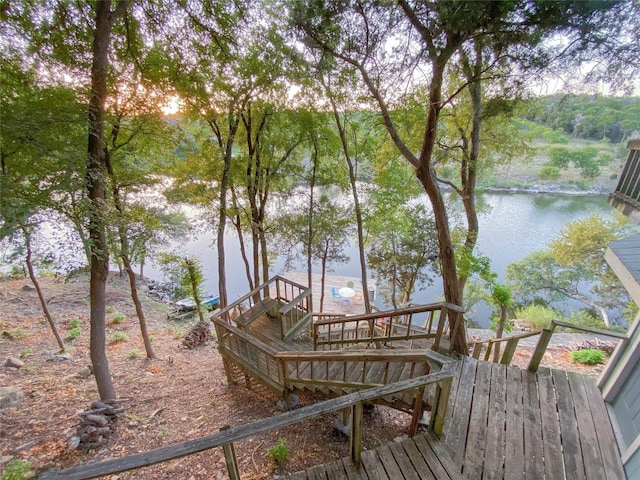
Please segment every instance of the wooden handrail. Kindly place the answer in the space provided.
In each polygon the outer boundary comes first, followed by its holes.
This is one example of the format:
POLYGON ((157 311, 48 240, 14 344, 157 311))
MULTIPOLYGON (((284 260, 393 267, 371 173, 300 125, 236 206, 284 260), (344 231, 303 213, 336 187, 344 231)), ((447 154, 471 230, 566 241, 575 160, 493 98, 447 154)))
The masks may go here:
MULTIPOLYGON (((215 434, 145 452, 92 464, 81 465, 63 470, 45 472, 38 476, 38 480, 80 480, 94 478, 153 465, 218 447, 223 447, 240 440, 275 430, 325 414, 362 404, 386 396, 417 389, 434 384, 439 384, 443 390, 449 389, 453 376, 450 372, 438 372, 383 386, 357 392, 290 411, 268 418, 222 431, 215 434)), ((352 441, 352 458, 357 462, 360 457, 361 441, 352 441)), ((446 408, 446 399, 441 399, 434 408, 446 408)), ((436 425, 429 424, 436 434, 441 434, 436 425)), ((444 417, 444 412, 436 412, 437 417, 444 417)), ((361 422, 362 418, 354 418, 353 422, 361 422)))
POLYGON ((387 344, 397 341, 412 341, 422 339, 433 339, 433 348, 438 349, 450 312, 463 312, 464 308, 445 302, 407 307, 396 310, 380 311, 366 314, 320 320, 313 323, 313 331, 314 349, 336 346, 342 347, 360 343, 383 343, 387 344), (414 315, 423 313, 428 315, 425 326, 414 325, 414 315), (433 324, 436 311, 441 312, 436 329, 433 324), (408 323, 397 322, 398 318, 408 318, 408 323), (388 319, 384 324, 378 324, 375 320, 388 319))
POLYGON ((535 373, 538 369, 553 334, 557 326, 600 335, 607 336, 623 341, 628 341, 629 339, 628 335, 622 333, 603 330, 591 327, 577 325, 562 321, 552 320, 548 329, 543 329, 540 338, 532 356, 527 370, 535 373))
POLYGON ((491 353, 495 345, 496 350, 493 361, 496 362, 499 355, 500 345, 501 343, 506 342, 507 344, 499 363, 505 365, 510 365, 512 359, 518 344, 519 340, 533 336, 540 335, 542 331, 537 331, 533 332, 528 332, 512 336, 475 341, 468 344, 474 347, 471 351, 471 356, 476 359, 480 359, 480 355, 483 345, 487 346, 485 353, 484 360, 489 362, 491 359, 491 353))

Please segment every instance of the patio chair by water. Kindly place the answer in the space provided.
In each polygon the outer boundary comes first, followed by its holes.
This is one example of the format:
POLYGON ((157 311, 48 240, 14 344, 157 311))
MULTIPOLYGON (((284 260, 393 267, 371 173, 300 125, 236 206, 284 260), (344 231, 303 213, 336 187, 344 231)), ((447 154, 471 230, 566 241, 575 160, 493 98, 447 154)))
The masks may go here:
POLYGON ((341 304, 341 309, 346 312, 349 312, 351 309, 351 304, 349 300, 347 299, 342 299, 341 304))
POLYGON ((340 299, 342 298, 340 294, 338 292, 335 287, 332 287, 331 289, 332 295, 334 299, 340 299))

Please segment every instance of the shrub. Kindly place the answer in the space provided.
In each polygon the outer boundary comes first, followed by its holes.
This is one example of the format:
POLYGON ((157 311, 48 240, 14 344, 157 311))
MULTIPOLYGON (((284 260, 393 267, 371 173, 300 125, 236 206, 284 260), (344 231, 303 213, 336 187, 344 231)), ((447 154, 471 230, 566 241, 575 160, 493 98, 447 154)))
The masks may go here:
POLYGON ((606 357, 606 353, 604 351, 597 349, 584 349, 570 352, 570 357, 573 362, 580 363, 588 365, 595 365, 603 363, 606 357))
POLYGON ((112 341, 115 342, 123 342, 128 341, 128 337, 125 332, 117 331, 112 336, 112 341))
POLYGON ((0 480, 22 480, 33 477, 34 472, 31 469, 32 463, 27 461, 19 460, 15 460, 8 464, 8 465, 2 474, 0 480))
POLYGON ((133 360, 134 359, 138 358, 139 354, 139 351, 136 349, 134 349, 130 351, 128 355, 128 358, 133 360))
POLYGON ((560 172, 559 168, 550 165, 546 165, 540 170, 539 177, 544 180, 557 180, 560 176, 560 172))
POLYGON ((559 312, 552 308, 546 306, 534 304, 531 304, 526 307, 517 309, 516 312, 516 318, 522 320, 530 326, 534 330, 538 330, 550 327, 551 320, 564 320, 564 317, 559 312))
POLYGON ((126 315, 121 313, 117 313, 113 316, 112 321, 115 324, 119 324, 123 323, 126 318, 126 315))
POLYGON ((24 339, 24 338, 28 337, 28 333, 25 329, 20 328, 16 328, 12 329, 2 330, 2 337, 12 340, 24 339))
POLYGON ((76 327, 69 330, 68 334, 68 338, 71 340, 73 340, 81 336, 82 332, 80 328, 78 327, 76 327))
POLYGON ((290 452, 288 447, 286 438, 280 438, 277 443, 273 446, 269 448, 267 452, 267 456, 277 463, 281 463, 285 462, 288 458, 290 452))
POLYGON ((81 320, 77 317, 75 317, 69 321, 68 326, 71 328, 75 328, 80 326, 81 324, 81 320))

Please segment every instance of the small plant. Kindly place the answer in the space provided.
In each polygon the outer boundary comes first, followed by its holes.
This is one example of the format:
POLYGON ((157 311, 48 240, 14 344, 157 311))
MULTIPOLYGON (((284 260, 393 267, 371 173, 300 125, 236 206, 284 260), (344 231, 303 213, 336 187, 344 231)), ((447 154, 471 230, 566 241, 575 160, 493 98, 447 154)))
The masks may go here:
POLYGON ((21 357, 19 358, 25 358, 33 355, 33 350, 30 348, 24 348, 21 352, 19 356, 21 357))
POLYGON ((71 340, 73 340, 77 338, 82 335, 82 330, 78 327, 76 327, 69 330, 68 334, 68 338, 71 340))
POLYGON ((269 448, 266 455, 278 464, 284 463, 288 459, 290 452, 287 442, 287 438, 280 438, 276 444, 269 448))
POLYGON ((16 340, 23 339, 27 337, 28 337, 28 333, 25 329, 19 328, 16 328, 12 329, 8 329, 3 331, 1 335, 2 337, 7 339, 10 340, 16 340))
POLYGON ((124 322, 126 318, 126 315, 121 313, 117 313, 113 316, 112 321, 115 324, 120 324, 124 322))
POLYGON ((136 349, 134 349, 129 352, 128 357, 130 359, 134 359, 138 358, 139 354, 139 351, 136 349))
POLYGON ((105 309, 105 313, 107 314, 111 314, 115 313, 115 308, 112 306, 107 306, 105 309))
POLYGON ((580 363, 587 365, 595 365, 603 363, 606 357, 606 353, 604 351, 597 349, 583 349, 570 352, 570 357, 573 362, 580 363))
POLYGON ((8 464, 8 465, 2 474, 0 480, 22 480, 33 477, 34 473, 31 469, 32 463, 27 461, 19 460, 15 460, 8 464))
POLYGON ((82 322, 81 321, 78 317, 74 317, 73 319, 69 320, 68 324, 69 328, 76 328, 80 326, 82 322))
POLYGON ((112 336, 112 340, 114 343, 117 342, 123 342, 128 341, 128 337, 125 332, 117 331, 112 336))

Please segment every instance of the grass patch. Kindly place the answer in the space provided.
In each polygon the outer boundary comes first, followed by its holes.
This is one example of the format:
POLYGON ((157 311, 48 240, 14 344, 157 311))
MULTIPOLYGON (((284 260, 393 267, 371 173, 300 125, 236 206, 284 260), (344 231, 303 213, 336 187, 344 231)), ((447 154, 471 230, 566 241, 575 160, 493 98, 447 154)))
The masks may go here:
POLYGON ((604 351, 597 349, 583 349, 579 350, 570 352, 570 357, 573 362, 588 365, 595 365, 603 363, 606 358, 606 354, 604 351))
POLYGON ((111 338, 114 343, 120 342, 124 342, 128 341, 128 336, 123 332, 118 331, 113 334, 111 338))
POLYGON ((124 322, 126 319, 126 315, 121 313, 116 313, 112 318, 112 323, 116 324, 120 324, 124 322))
POLYGON ((280 464, 284 463, 288 459, 290 452, 287 442, 287 438, 280 438, 276 444, 269 448, 267 452, 267 456, 277 463, 280 464))
POLYGON ((68 333, 68 337, 70 340, 74 340, 80 336, 81 336, 82 332, 82 330, 78 327, 77 327, 70 329, 68 333))

